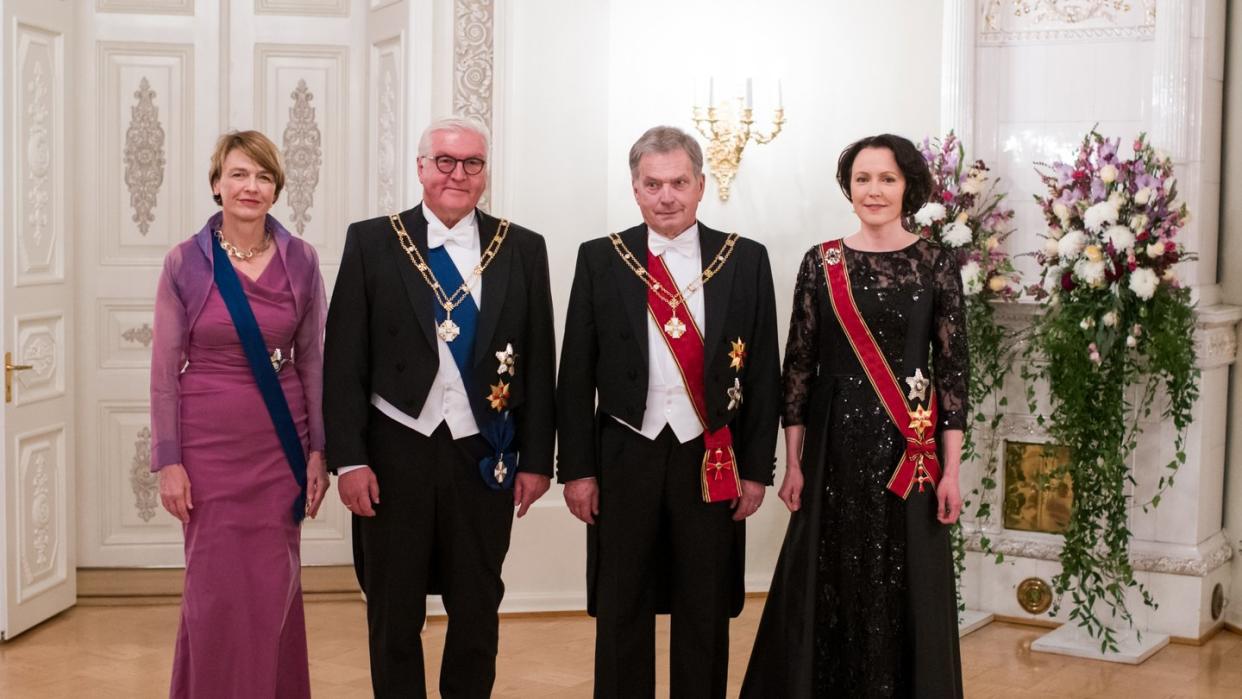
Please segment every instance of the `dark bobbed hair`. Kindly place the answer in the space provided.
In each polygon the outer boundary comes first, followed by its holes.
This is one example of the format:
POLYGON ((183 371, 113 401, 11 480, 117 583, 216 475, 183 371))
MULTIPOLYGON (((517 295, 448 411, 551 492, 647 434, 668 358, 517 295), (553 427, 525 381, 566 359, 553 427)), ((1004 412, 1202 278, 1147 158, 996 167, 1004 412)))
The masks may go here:
POLYGON ((891 134, 881 134, 860 139, 845 148, 839 157, 836 177, 839 185, 848 200, 852 201, 850 190, 852 167, 857 156, 864 148, 884 148, 892 152, 905 181, 905 189, 902 202, 902 218, 909 225, 914 215, 928 200, 932 192, 933 184, 931 172, 922 154, 912 141, 902 136, 891 134))

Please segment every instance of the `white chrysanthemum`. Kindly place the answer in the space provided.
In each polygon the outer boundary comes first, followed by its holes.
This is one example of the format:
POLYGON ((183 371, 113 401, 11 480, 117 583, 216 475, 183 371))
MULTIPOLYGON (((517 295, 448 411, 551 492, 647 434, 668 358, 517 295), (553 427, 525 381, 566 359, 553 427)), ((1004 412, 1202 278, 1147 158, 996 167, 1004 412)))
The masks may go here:
POLYGON ((941 237, 943 242, 952 247, 960 247, 969 244, 972 239, 972 232, 969 226, 964 223, 954 221, 943 228, 941 237))
POLYGON ((1106 230, 1104 235, 1105 239, 1113 245, 1114 249, 1120 251, 1129 248, 1134 242, 1134 234, 1127 226, 1121 225, 1115 225, 1106 230))
POLYGON ((1110 201, 1098 203, 1087 209, 1083 216, 1083 220, 1085 227, 1093 232, 1100 232, 1108 224, 1115 222, 1118 216, 1118 208, 1110 201))
POLYGON ((1103 284, 1105 277, 1105 263, 1102 261, 1092 261, 1084 258, 1077 261, 1074 266, 1073 270, 1075 275, 1083 282, 1094 287, 1103 284))
POLYGON ((1145 300, 1152 298, 1159 284, 1159 280, 1155 272, 1151 268, 1140 267, 1131 273, 1129 279, 1129 287, 1140 299, 1145 300))
POLYGON ((1081 230, 1071 230, 1062 237, 1058 242, 1058 252, 1059 256, 1067 260, 1072 260, 1078 256, 1084 248, 1086 241, 1086 236, 1081 230))
POLYGON ((961 274, 963 283, 964 291, 967 295, 974 295, 978 293, 982 290, 983 284, 981 277, 981 268, 978 262, 971 260, 961 266, 961 274))
POLYGON ((1147 187, 1143 187, 1135 192, 1133 199, 1135 203, 1140 206, 1145 206, 1150 200, 1153 192, 1151 188, 1147 187))
POLYGON ((1045 243, 1044 252, 1046 256, 1051 257, 1057 256, 1059 253, 1059 248, 1058 241, 1053 238, 1046 238, 1045 243))
POLYGON ((983 189, 985 182, 986 181, 982 178, 970 176, 961 182, 961 191, 968 194, 979 194, 983 189))
POLYGON ((1061 289, 1060 278, 1060 273, 1056 270, 1051 270, 1044 277, 1042 285, 1044 290, 1047 294, 1054 295, 1061 289))
POLYGON ((944 205, 933 202, 929 202, 922 207, 915 215, 915 220, 919 225, 926 226, 930 225, 934 222, 945 219, 946 211, 944 205))

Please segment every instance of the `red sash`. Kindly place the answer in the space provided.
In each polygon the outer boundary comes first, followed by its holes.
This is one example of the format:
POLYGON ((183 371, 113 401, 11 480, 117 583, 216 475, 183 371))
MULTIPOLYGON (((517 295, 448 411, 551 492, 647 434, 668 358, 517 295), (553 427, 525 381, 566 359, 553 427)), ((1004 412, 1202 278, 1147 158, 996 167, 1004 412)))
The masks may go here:
POLYGON ((854 302, 843 250, 839 239, 821 244, 821 257, 832 308, 854 352, 891 419, 907 440, 907 446, 899 464, 888 484, 888 489, 905 500, 916 481, 921 493, 929 480, 934 489, 941 476, 941 467, 938 460, 935 437, 937 406, 934 388, 927 386, 930 396, 926 408, 916 399, 914 409, 910 408, 907 398, 854 302))
MULTIPOLYGON (((703 436, 706 449, 701 468, 701 487, 703 500, 708 503, 735 499, 741 496, 741 485, 735 462, 731 433, 727 424, 714 432, 708 427, 704 377, 705 369, 704 339, 687 306, 682 304, 677 312, 678 318, 683 319, 688 331, 675 339, 665 332, 660 332, 678 367, 692 404, 704 430, 703 436)), ((674 314, 673 310, 655 291, 648 289, 648 309, 658 328, 663 328, 674 314)), ((660 257, 648 254, 648 273, 654 282, 669 290, 679 289, 660 257)))

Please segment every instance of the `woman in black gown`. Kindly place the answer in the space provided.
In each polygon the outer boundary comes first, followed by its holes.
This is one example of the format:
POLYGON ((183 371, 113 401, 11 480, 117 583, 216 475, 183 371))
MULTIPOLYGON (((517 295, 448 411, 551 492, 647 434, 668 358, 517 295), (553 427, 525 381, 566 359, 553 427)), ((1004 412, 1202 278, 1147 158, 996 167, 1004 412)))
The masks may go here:
POLYGON ((953 565, 948 527, 961 511, 958 472, 967 407, 968 358, 960 272, 952 254, 903 227, 931 194, 931 174, 915 146, 906 139, 888 134, 863 139, 849 146, 839 158, 837 180, 862 223, 858 231, 844 239, 842 252, 856 305, 903 390, 916 368, 929 375, 940 413, 935 427, 943 473, 937 487, 912 488, 905 500, 886 488, 906 449, 906 439, 890 418, 863 370, 830 304, 820 245, 805 255, 797 280, 783 372, 787 470, 779 494, 792 513, 741 693, 742 697, 960 697, 962 692, 953 565))

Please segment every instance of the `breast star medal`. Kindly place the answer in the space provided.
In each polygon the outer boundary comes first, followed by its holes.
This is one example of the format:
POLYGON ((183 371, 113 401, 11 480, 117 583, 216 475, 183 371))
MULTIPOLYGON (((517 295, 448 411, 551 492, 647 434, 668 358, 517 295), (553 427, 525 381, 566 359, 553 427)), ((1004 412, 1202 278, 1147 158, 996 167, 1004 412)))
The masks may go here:
POLYGON ((510 393, 510 387, 505 381, 499 380, 497 384, 490 386, 491 392, 488 398, 490 406, 493 410, 499 412, 506 409, 508 400, 510 393))
POLYGON ((740 337, 736 340, 731 342, 732 349, 729 353, 730 361, 730 367, 740 372, 744 366, 745 359, 747 355, 746 346, 740 337))
POLYGON ((269 355, 269 360, 273 368, 276 372, 280 371, 283 365, 287 360, 283 355, 281 348, 277 348, 269 355))
POLYGON ((507 342, 505 350, 496 352, 495 355, 498 362, 497 374, 502 375, 507 373, 511 376, 515 376, 515 354, 512 345, 507 342))
POLYGON ((729 399, 728 409, 732 410, 740 406, 743 401, 743 390, 739 379, 735 377, 733 385, 725 391, 729 399))
POLYGON ((922 375, 921 368, 918 368, 913 375, 904 379, 910 389, 907 396, 908 400, 916 400, 923 403, 926 399, 926 394, 930 384, 929 380, 922 375))
POLYGON ((841 259, 841 248, 833 247, 828 249, 825 255, 825 262, 829 265, 835 265, 840 263, 841 259))
POLYGON ((920 405, 916 410, 909 413, 911 420, 909 427, 921 436, 925 430, 931 426, 931 412, 920 405))

